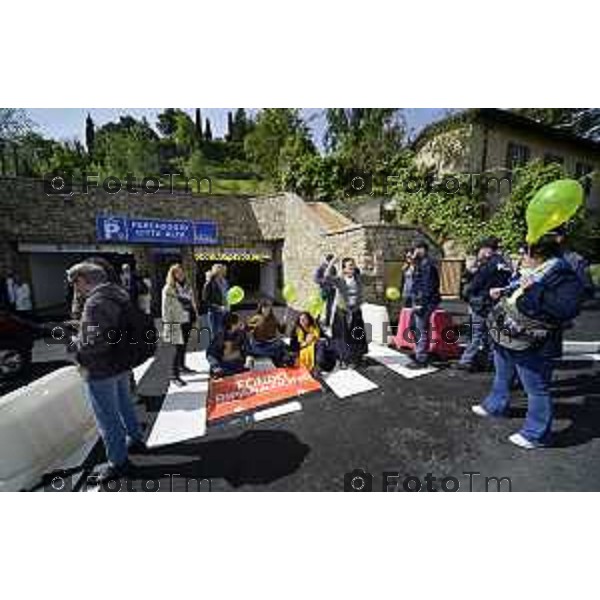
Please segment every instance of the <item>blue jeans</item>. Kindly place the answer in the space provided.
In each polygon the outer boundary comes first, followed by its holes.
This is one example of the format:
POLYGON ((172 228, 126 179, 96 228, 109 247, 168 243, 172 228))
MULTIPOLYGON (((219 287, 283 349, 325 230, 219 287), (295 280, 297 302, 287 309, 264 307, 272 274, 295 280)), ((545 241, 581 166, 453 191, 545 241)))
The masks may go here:
POLYGON ((528 396, 528 405, 526 418, 520 432, 528 440, 535 443, 545 443, 550 435, 553 415, 552 399, 549 392, 549 387, 552 376, 552 360, 545 357, 535 351, 513 352, 495 344, 494 349, 495 376, 491 392, 481 404, 490 413, 496 415, 503 415, 508 408, 510 400, 510 384, 516 371, 528 396))
POLYGON ((469 309, 470 321, 470 343, 465 349, 459 362, 464 365, 472 364, 480 351, 492 360, 492 351, 490 347, 490 343, 487 325, 485 317, 481 316, 469 309))
POLYGON ((429 335, 429 324, 431 316, 435 309, 435 307, 423 307, 419 314, 414 312, 415 327, 418 338, 415 345, 415 360, 420 363, 426 362, 428 358, 428 351, 430 338, 429 335))
POLYGON ((248 354, 254 357, 267 357, 272 359, 276 367, 284 366, 289 356, 285 343, 281 340, 270 341, 270 342, 257 341, 251 337, 249 344, 248 354))
POLYGON ((142 435, 130 394, 130 373, 127 371, 116 376, 100 379, 94 379, 86 380, 85 385, 86 393, 94 411, 98 429, 105 446, 108 461, 114 465, 123 465, 128 459, 127 440, 127 435, 133 440, 142 440, 142 435))
POLYGON ((219 332, 223 331, 224 327, 224 320, 225 312, 222 310, 210 308, 207 311, 208 323, 211 335, 211 339, 213 339, 217 336, 219 332))

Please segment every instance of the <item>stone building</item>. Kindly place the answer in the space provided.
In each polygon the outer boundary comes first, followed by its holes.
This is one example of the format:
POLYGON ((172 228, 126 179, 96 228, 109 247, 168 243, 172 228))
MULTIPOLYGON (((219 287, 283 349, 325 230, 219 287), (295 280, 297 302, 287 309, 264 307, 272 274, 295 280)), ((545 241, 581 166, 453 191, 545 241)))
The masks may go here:
POLYGON ((153 194, 109 193, 93 186, 87 194, 75 187, 72 195, 47 195, 42 181, 22 178, 0 179, 0 273, 17 270, 31 283, 35 308, 40 313, 63 314, 67 309, 65 271, 68 266, 91 255, 102 255, 118 267, 128 262, 139 272, 146 272, 153 282, 154 295, 157 300, 168 266, 181 261, 196 287, 202 286, 204 272, 216 261, 228 264, 230 283, 242 286, 250 303, 263 294, 279 300, 284 283, 292 283, 299 294, 295 308, 303 307, 315 288, 312 275, 326 253, 354 257, 363 274, 368 302, 384 302, 384 289, 389 285, 400 285, 400 268, 405 249, 425 235, 415 228, 377 223, 358 223, 322 203, 307 203, 293 193, 253 198, 194 195, 190 193, 159 191, 153 194))
MULTIPOLYGON (((563 164, 567 172, 576 179, 582 179, 586 189, 586 205, 592 213, 600 214, 600 143, 579 137, 558 129, 550 127, 510 111, 488 108, 471 110, 455 115, 424 128, 413 144, 417 162, 442 173, 453 172, 477 174, 492 173, 499 177, 509 175, 513 168, 535 159, 563 164)), ((499 193, 490 193, 490 210, 510 191, 500 180, 499 193)))

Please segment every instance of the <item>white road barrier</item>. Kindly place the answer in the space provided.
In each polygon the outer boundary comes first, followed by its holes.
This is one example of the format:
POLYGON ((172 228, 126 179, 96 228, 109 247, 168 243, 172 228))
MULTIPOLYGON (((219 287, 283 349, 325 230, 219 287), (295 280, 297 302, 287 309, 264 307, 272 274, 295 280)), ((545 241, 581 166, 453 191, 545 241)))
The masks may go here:
POLYGON ((39 482, 44 474, 66 463, 71 456, 87 444, 96 433, 95 422, 91 408, 84 394, 83 382, 75 366, 68 366, 57 370, 15 391, 0 398, 0 491, 16 491, 31 488, 39 482))
POLYGON ((361 306, 361 309, 364 322, 368 332, 370 328, 370 339, 368 340, 378 344, 387 345, 388 341, 389 315, 386 306, 366 303, 361 306))

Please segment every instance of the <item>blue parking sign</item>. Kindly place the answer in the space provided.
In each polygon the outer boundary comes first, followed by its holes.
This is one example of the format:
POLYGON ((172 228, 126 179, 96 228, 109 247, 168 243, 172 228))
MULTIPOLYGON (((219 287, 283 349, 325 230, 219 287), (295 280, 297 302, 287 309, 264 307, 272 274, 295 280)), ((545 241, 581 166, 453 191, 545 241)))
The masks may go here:
POLYGON ((102 216, 98 216, 96 220, 96 227, 97 239, 101 241, 117 241, 122 242, 128 239, 127 221, 124 217, 102 216))

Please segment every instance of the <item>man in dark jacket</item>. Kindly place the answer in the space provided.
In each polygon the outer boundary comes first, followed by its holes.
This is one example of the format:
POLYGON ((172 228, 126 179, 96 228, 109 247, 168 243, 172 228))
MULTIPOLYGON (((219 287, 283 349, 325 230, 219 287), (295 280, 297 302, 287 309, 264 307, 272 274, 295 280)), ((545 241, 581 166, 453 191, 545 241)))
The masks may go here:
POLYGON ((128 459, 128 437, 130 450, 143 451, 142 435, 130 395, 130 370, 125 342, 127 324, 124 320, 130 301, 128 294, 121 286, 109 281, 106 271, 97 264, 83 262, 75 265, 67 271, 68 281, 74 285, 77 293, 85 297, 78 336, 75 340, 78 361, 85 383, 86 392, 94 412, 99 432, 105 446, 108 463, 100 467, 96 473, 98 483, 128 474, 131 466, 128 459))
POLYGON ((437 307, 441 299, 439 291, 439 275, 437 267, 430 257, 428 245, 424 242, 419 242, 414 247, 415 269, 413 277, 413 311, 415 322, 415 327, 418 339, 415 346, 415 358, 413 363, 407 366, 414 369, 420 369, 425 367, 428 361, 429 331, 429 323, 432 314, 437 307))
POLYGON ((497 241, 493 238, 487 238, 480 243, 475 267, 469 273, 469 280, 462 295, 469 302, 470 342, 465 349, 456 368, 473 371, 478 368, 476 361, 478 355, 491 364, 493 357, 486 322, 487 317, 494 302, 491 298, 489 293, 492 288, 502 288, 508 285, 511 275, 511 268, 499 253, 497 241))
MULTIPOLYGON (((519 432, 510 436, 509 441, 522 448, 531 449, 549 442, 553 415, 552 400, 549 392, 554 358, 561 354, 561 329, 578 314, 583 288, 581 282, 571 267, 561 256, 562 251, 554 236, 547 235, 529 249, 526 265, 531 272, 520 280, 518 287, 512 285, 510 293, 493 311, 492 315, 502 315, 502 331, 494 341, 495 379, 490 393, 481 404, 472 407, 473 412, 482 417, 506 414, 510 400, 510 385, 516 370, 528 397, 528 407, 525 422, 519 432)), ((492 297, 498 298, 504 291, 498 288, 490 290, 492 297)))

